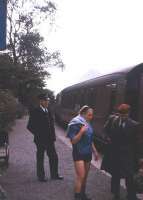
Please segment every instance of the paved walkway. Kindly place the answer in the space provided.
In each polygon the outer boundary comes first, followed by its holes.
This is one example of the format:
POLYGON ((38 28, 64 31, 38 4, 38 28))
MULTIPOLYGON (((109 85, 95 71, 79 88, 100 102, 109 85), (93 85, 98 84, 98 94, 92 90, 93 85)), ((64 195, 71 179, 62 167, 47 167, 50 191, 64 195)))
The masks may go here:
MULTIPOLYGON (((0 177, 0 182, 5 190, 7 191, 8 197, 9 200, 72 200, 73 198, 74 173, 74 168, 72 160, 70 144, 68 140, 63 136, 65 135, 64 131, 60 128, 56 126, 57 138, 56 147, 58 152, 60 164, 59 169, 60 173, 64 176, 64 181, 52 181, 50 180, 46 183, 39 183, 36 178, 35 163, 36 163, 35 156, 35 151, 36 151, 32 136, 26 129, 27 119, 18 120, 10 136, 10 165, 7 171, 4 176, 0 177)), ((90 195, 94 200, 111 200, 110 187, 110 177, 106 175, 99 170, 92 166, 89 176, 87 188, 90 195)), ((48 159, 45 159, 45 169, 47 169, 47 175, 49 178, 49 172, 48 159)))

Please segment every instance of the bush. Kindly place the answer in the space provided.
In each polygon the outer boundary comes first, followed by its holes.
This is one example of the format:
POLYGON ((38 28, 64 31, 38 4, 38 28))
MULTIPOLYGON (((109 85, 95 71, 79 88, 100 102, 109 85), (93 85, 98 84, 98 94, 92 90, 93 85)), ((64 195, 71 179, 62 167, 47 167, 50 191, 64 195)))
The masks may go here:
POLYGON ((13 124, 16 118, 17 102, 17 101, 13 95, 12 95, 10 91, 6 90, 0 90, 0 133, 4 132, 8 132, 13 124))

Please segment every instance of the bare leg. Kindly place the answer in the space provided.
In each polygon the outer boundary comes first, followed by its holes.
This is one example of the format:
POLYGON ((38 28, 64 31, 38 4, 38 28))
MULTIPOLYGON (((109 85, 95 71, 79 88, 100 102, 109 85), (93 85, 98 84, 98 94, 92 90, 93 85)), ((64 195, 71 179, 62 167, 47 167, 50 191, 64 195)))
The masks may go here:
POLYGON ((82 187, 82 193, 84 193, 85 195, 86 189, 86 185, 89 172, 91 164, 91 162, 86 162, 84 163, 85 167, 85 176, 84 181, 82 187))
POLYGON ((76 177, 75 188, 75 193, 81 193, 82 192, 82 188, 84 183, 86 174, 85 165, 84 161, 76 161, 75 164, 76 177))

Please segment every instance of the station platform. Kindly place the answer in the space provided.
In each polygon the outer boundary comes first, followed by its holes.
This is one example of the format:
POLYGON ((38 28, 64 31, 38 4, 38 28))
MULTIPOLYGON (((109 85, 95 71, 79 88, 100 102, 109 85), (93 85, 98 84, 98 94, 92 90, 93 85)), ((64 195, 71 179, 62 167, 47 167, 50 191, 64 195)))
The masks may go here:
MULTIPOLYGON (((72 151, 70 141, 66 138, 66 134, 63 129, 56 125, 56 132, 57 136, 56 147, 58 153, 59 159, 59 168, 60 174, 64 176, 64 181, 53 181, 49 178, 47 183, 41 183, 37 181, 36 174, 36 150, 35 146, 33 142, 33 137, 30 133, 26 128, 27 121, 27 117, 17 121, 10 135, 10 164, 8 169, 4 175, 0 179, 0 183, 7 193, 8 200, 74 200, 74 194, 73 190, 74 184, 74 167, 72 159, 72 151)), ((112 196, 110 192, 110 175, 105 173, 99 169, 101 162, 101 158, 98 162, 92 161, 92 164, 88 180, 87 188, 87 192, 93 200, 112 200, 112 196)), ((50 177, 48 159, 45 154, 45 169, 47 177, 50 177)), ((121 194, 122 200, 125 200, 126 193, 125 192, 124 187, 121 186, 121 194)))

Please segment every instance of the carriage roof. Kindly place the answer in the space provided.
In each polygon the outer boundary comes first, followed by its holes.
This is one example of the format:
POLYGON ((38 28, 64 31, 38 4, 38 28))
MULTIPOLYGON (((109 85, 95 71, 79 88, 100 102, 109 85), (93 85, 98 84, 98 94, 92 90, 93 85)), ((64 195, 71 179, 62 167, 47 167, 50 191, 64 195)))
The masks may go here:
POLYGON ((93 86, 91 85, 99 84, 105 82, 110 82, 112 79, 113 81, 118 79, 118 78, 123 76, 124 77, 133 73, 136 71, 141 70, 143 71, 143 63, 140 64, 135 66, 134 66, 126 68, 122 70, 118 71, 105 75, 93 78, 94 79, 91 79, 78 83, 68 87, 63 90, 62 89, 62 93, 69 92, 74 90, 77 89, 77 90, 81 88, 82 87, 93 86))

